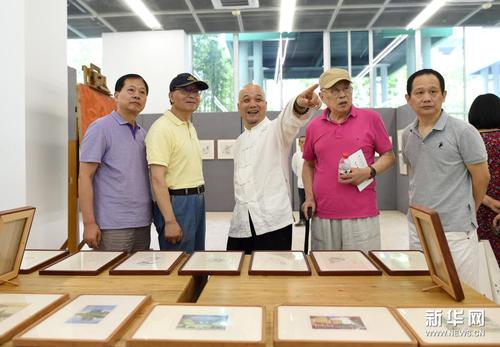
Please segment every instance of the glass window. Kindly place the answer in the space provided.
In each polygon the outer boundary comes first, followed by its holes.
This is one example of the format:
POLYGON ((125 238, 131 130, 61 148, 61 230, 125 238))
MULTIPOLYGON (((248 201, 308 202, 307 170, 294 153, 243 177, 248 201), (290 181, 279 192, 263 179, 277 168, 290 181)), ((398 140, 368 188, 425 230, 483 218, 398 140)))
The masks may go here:
POLYGON ((77 83, 84 83, 82 67, 84 65, 89 67, 91 63, 101 68, 102 68, 102 38, 94 38, 92 39, 67 39, 67 65, 75 69, 77 74, 77 83))
POLYGON ((465 60, 466 64, 465 69, 467 90, 466 91, 466 114, 467 114, 471 104, 478 95, 489 93, 500 95, 500 50, 497 43, 500 35, 500 28, 469 27, 471 28, 465 28, 465 60))
POLYGON ((199 78, 207 82, 210 87, 205 93, 202 99, 198 112, 222 112, 235 111, 233 85, 233 68, 231 50, 232 52, 232 41, 227 40, 226 34, 211 34, 209 35, 193 35, 192 39, 193 73, 199 78))
POLYGON ((354 79, 353 82, 353 100, 355 105, 359 107, 370 107, 370 78, 369 73, 362 71, 368 68, 369 60, 368 31, 353 31, 351 34, 351 65, 352 63, 351 73, 354 79))

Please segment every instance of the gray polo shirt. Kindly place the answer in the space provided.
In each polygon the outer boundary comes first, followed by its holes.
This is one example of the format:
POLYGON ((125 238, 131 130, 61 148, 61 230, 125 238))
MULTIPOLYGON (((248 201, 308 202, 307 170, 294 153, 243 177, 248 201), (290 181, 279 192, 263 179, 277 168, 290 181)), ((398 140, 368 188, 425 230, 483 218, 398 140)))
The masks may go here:
POLYGON ((101 229, 120 229, 142 227, 151 224, 152 216, 152 204, 150 191, 148 170, 144 140, 146 134, 145 130, 138 125, 134 128, 115 111, 110 114, 93 122, 88 129, 85 135, 80 148, 80 162, 98 163, 99 165, 94 176, 94 212, 97 223, 101 229))
MULTIPOLYGON (((418 118, 404 130, 402 138, 403 158, 409 166, 409 198, 410 204, 415 203, 438 211, 445 232, 461 232, 477 228, 477 224, 471 177, 465 164, 475 164, 484 162, 488 159, 484 143, 478 131, 472 125, 450 116, 443 110, 441 115, 430 133, 422 140, 418 130, 418 118)), ((409 222, 414 223, 409 213, 409 222)))

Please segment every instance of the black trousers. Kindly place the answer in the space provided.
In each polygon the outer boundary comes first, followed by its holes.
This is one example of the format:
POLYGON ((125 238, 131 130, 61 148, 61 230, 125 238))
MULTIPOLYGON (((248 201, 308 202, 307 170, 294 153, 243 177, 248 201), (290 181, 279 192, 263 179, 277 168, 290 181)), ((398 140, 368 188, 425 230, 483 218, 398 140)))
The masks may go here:
POLYGON ((292 224, 288 225, 283 228, 260 235, 256 235, 254 226, 249 213, 250 228, 252 236, 247 238, 240 238, 228 237, 227 250, 236 250, 243 251, 247 254, 251 254, 253 250, 291 250, 292 242, 292 224))
POLYGON ((298 188, 299 202, 300 203, 299 208, 299 212, 300 220, 302 221, 306 221, 306 220, 302 207, 305 201, 305 190, 302 188, 298 188))

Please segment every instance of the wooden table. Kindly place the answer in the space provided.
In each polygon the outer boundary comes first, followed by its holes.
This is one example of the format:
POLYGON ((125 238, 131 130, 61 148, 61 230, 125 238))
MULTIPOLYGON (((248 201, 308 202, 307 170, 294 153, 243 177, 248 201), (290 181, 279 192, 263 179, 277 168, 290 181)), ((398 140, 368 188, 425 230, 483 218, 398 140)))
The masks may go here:
MULTIPOLYGON (((105 294, 140 295, 149 294, 152 298, 152 303, 146 305, 132 321, 123 337, 115 346, 125 346, 125 341, 133 329, 138 326, 148 308, 154 303, 160 303, 167 304, 180 302, 191 303, 195 301, 203 284, 203 279, 190 276, 181 276, 177 275, 178 268, 185 262, 181 261, 170 275, 138 276, 109 275, 107 270, 96 276, 68 276, 40 275, 36 272, 25 275, 20 275, 15 279, 11 281, 18 286, 7 283, 0 285, 0 293, 66 293, 70 295, 70 300, 81 294, 105 294)), ((10 341, 0 346, 10 347, 14 345, 10 341)))
POLYGON ((461 302, 456 302, 445 292, 437 288, 424 293, 421 289, 433 286, 430 276, 389 276, 385 274, 381 276, 319 276, 310 261, 312 276, 262 276, 248 275, 250 257, 246 255, 240 276, 211 276, 197 302, 201 304, 220 305, 265 305, 267 313, 267 323, 266 332, 267 346, 272 346, 272 333, 273 311, 276 306, 282 304, 328 305, 379 306, 393 307, 402 306, 428 306, 432 307, 443 306, 496 306, 496 304, 462 283, 466 299, 461 302))

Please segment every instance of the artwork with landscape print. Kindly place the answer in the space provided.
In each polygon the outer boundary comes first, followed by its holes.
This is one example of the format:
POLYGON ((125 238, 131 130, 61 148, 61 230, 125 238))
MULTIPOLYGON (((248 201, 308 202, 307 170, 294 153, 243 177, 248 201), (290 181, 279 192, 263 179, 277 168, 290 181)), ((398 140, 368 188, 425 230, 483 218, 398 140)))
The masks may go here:
POLYGON ((139 325, 131 334, 127 342, 127 347, 189 347, 203 346, 207 347, 254 346, 265 347, 265 311, 263 306, 214 306, 199 304, 159 304, 153 306, 145 313, 143 321, 139 325))
POLYGON ((418 250, 374 250, 369 251, 369 255, 387 274, 397 276, 412 276, 429 275, 428 267, 426 261, 424 253, 418 250))
POLYGON ((243 252, 239 251, 195 251, 177 272, 181 275, 206 275, 210 274, 215 275, 239 275, 243 260, 243 252))
POLYGON ((10 339, 25 328, 56 307, 68 299, 68 295, 64 294, 31 294, 9 293, 0 293, 0 344, 10 339))
POLYGON ((133 254, 115 266, 109 271, 110 275, 168 275, 179 262, 184 254, 182 251, 141 251, 133 254))
POLYGON ((381 272, 363 252, 355 250, 340 250, 338 251, 315 251, 311 252, 311 257, 319 276, 326 275, 381 275, 381 272))
POLYGON ((144 295, 80 295, 53 313, 29 328, 14 338, 14 345, 18 346, 112 346, 124 332, 124 329, 135 315, 146 305, 151 301, 150 296, 144 295))
POLYGON ((343 347, 348 346, 357 347, 366 346, 417 346, 416 340, 411 335, 407 329, 400 324, 398 318, 390 309, 383 307, 337 306, 331 306, 283 305, 275 307, 273 327, 274 331, 274 346, 304 347, 331 346, 343 347))
POLYGON ((310 267, 302 251, 254 251, 252 254, 248 273, 251 275, 266 275, 270 274, 277 275, 311 275, 310 267))

